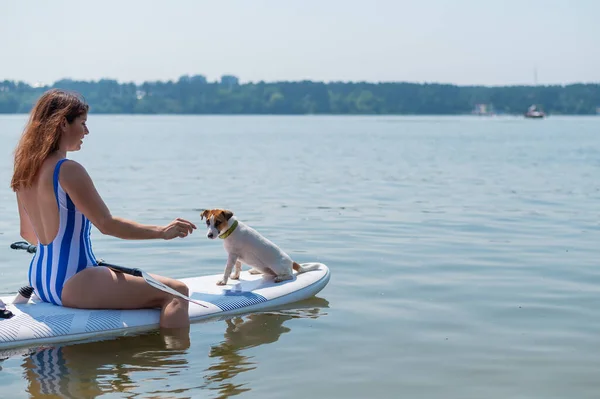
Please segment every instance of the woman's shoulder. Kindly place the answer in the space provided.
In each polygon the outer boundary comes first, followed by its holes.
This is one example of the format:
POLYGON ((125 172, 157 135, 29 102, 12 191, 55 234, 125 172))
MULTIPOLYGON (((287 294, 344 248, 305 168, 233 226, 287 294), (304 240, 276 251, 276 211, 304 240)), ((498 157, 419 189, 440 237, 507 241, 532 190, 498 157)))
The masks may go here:
POLYGON ((86 170, 83 165, 76 161, 69 159, 66 159, 57 161, 62 163, 60 169, 60 177, 61 181, 77 180, 82 178, 89 177, 86 170))
POLYGON ((43 180, 47 180, 48 178, 52 179, 52 177, 56 171, 60 164, 60 174, 62 177, 64 169, 71 169, 65 165, 71 162, 61 162, 62 160, 61 158, 53 154, 44 160, 40 167, 39 172, 39 177, 43 180))
POLYGON ((63 169, 72 171, 77 170, 85 169, 82 164, 74 160, 66 158, 60 160, 56 163, 61 162, 61 170, 63 169))

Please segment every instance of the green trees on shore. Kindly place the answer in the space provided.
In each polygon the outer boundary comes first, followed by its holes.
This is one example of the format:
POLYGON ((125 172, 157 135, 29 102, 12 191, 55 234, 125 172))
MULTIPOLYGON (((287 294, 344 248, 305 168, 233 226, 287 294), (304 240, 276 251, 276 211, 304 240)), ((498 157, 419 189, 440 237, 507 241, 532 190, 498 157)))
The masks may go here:
POLYGON ((531 104, 536 104, 548 114, 569 114, 582 115, 600 113, 600 84, 575 84, 563 86, 460 86, 444 84, 339 82, 326 83, 313 81, 240 83, 235 76, 224 76, 218 81, 209 83, 203 75, 191 76, 183 76, 176 81, 133 83, 120 83, 114 80, 76 81, 68 79, 57 81, 51 86, 32 86, 22 82, 6 81, 0 82, 0 113, 27 113, 42 92, 52 87, 78 91, 84 96, 95 113, 144 114, 388 114, 439 115, 470 114, 476 109, 499 114, 523 114, 531 104))

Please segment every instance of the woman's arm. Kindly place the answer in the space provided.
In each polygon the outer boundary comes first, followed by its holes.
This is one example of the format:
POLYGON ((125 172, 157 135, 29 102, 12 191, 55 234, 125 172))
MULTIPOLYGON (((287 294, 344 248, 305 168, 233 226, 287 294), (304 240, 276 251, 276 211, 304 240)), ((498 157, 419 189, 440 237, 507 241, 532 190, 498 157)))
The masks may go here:
POLYGON ((19 196, 17 193, 17 199, 19 216, 20 220, 20 233, 21 237, 31 244, 37 244, 38 240, 36 235, 32 224, 26 211, 19 198, 19 196))
POLYGON ((108 208, 100 196, 85 168, 75 161, 67 161, 61 166, 60 175, 61 185, 67 193, 77 208, 104 234, 124 239, 171 239, 177 237, 184 237, 191 233, 197 227, 190 222, 182 219, 177 219, 166 226, 146 225, 122 218, 112 216, 108 208))

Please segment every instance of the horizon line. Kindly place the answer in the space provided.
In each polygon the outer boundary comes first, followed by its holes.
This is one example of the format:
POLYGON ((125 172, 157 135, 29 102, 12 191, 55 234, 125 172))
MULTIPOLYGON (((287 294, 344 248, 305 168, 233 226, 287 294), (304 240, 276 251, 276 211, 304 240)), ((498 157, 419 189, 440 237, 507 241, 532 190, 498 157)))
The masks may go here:
MULTIPOLYGON (((237 79, 239 85, 258 84, 300 83, 305 82, 329 84, 371 84, 375 85, 380 84, 399 84, 432 85, 464 87, 487 87, 491 88, 508 87, 562 87, 576 85, 600 85, 600 81, 596 82, 592 81, 587 82, 583 81, 577 81, 558 83, 542 83, 528 84, 524 83, 498 84, 462 84, 434 81, 383 80, 382 81, 364 80, 318 80, 308 79, 286 80, 274 80, 242 81, 236 75, 230 74, 224 74, 220 77, 233 77, 237 79)), ((29 81, 14 79, 6 79, 0 80, 0 83, 7 82, 28 84, 31 88, 51 87, 62 81, 66 81, 90 83, 98 83, 102 81, 114 81, 121 85, 132 84, 138 86, 148 83, 175 83, 183 77, 202 77, 206 80, 206 84, 217 84, 221 83, 221 79, 209 80, 205 75, 199 74, 192 75, 186 74, 177 78, 149 80, 139 82, 133 81, 121 80, 109 77, 104 77, 96 79, 77 79, 66 77, 58 79, 51 83, 40 81, 33 82, 29 81)))

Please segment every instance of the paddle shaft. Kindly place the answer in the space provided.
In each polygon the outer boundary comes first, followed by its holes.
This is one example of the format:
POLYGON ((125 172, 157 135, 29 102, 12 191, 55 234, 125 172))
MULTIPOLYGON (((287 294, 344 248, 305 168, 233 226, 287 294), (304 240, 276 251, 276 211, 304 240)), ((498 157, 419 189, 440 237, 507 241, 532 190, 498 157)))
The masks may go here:
MULTIPOLYGON (((109 267, 121 273, 128 274, 139 277, 143 277, 141 270, 134 268, 130 268, 122 266, 110 264, 100 260, 97 265, 109 267)), ((16 242, 10 245, 12 249, 26 250, 29 253, 33 254, 37 252, 37 247, 26 242, 16 242)))
MULTIPOLYGON (((208 308, 207 306, 198 301, 194 300, 167 286, 154 278, 147 273, 137 268, 131 268, 107 263, 101 260, 97 263, 100 266, 108 267, 117 272, 143 278, 147 283, 153 287, 162 291, 181 298, 201 306, 208 308)), ((37 247, 26 242, 22 241, 20 242, 11 243, 11 248, 14 249, 25 250, 30 253, 37 253, 37 247)))

